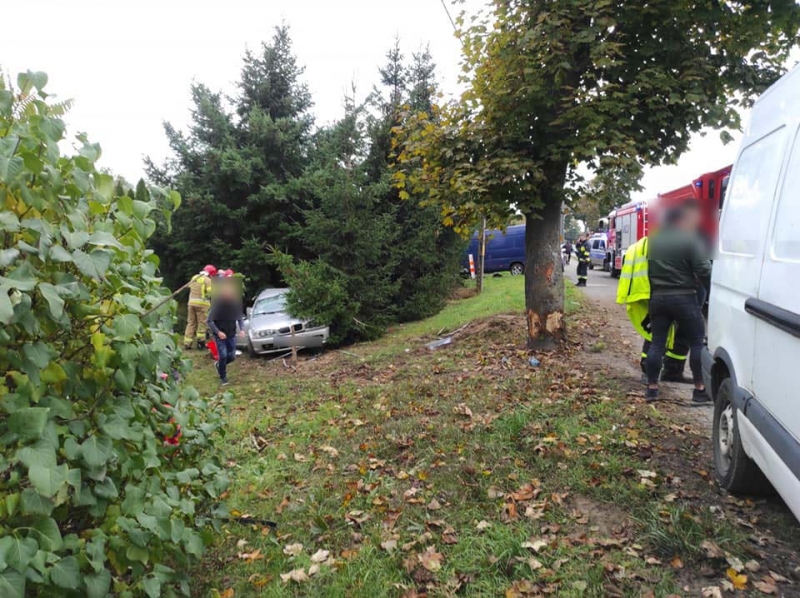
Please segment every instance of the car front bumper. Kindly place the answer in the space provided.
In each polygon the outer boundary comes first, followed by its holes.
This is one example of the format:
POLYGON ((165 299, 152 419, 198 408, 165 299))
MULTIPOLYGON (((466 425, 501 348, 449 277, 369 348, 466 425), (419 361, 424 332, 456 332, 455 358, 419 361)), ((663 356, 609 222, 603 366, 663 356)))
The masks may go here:
POLYGON ((252 351, 257 354, 267 354, 287 351, 294 347, 299 349, 314 348, 320 348, 326 343, 329 337, 329 327, 319 327, 301 331, 294 334, 283 334, 262 338, 249 336, 245 338, 245 347, 249 349, 252 347, 252 351))

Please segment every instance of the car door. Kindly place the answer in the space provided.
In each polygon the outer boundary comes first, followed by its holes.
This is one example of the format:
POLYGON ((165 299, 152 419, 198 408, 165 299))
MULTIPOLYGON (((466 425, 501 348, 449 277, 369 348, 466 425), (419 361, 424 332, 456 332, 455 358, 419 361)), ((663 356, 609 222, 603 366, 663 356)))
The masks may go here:
POLYGON ((720 228, 719 258, 714 262, 708 327, 709 347, 713 350, 722 349, 728 354, 738 385, 753 392, 754 357, 759 352, 755 345, 756 319, 744 312, 747 299, 757 298, 771 210, 781 168, 786 132, 785 126, 755 140, 740 152, 732 177, 720 228))
POLYGON ((784 428, 789 430, 796 439, 800 439, 800 394, 797 390, 797 370, 800 353, 800 293, 797 288, 797 282, 800 278, 800 141, 796 135, 785 171, 785 175, 773 214, 772 223, 765 252, 759 289, 757 298, 747 299, 747 310, 755 320, 755 350, 753 380, 753 394, 758 401, 784 428))

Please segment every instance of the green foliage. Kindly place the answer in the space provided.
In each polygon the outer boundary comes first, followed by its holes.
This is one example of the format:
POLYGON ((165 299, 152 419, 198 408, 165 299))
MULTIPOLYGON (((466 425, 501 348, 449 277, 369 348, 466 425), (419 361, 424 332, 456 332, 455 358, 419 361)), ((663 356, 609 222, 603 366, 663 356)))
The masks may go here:
POLYGON ((266 246, 277 246, 303 257, 310 257, 292 233, 301 216, 298 209, 305 192, 299 181, 311 149, 310 93, 301 79, 303 71, 292 54, 291 42, 287 27, 278 27, 270 43, 263 44, 259 53, 246 53, 237 97, 227 98, 201 84, 192 86, 192 125, 186 134, 167 124, 165 129, 175 156, 161 168, 148 160, 148 175, 156 184, 176 187, 186 199, 184 208, 175 213, 171 232, 159 230, 152 243, 153 249, 164 258, 162 268, 167 284, 175 288, 183 284, 203 265, 211 263, 246 273, 255 290, 278 283, 274 267, 269 264, 266 246), (253 240, 261 246, 255 249, 253 240))
POLYGON ((381 85, 372 92, 364 105, 357 105, 354 97, 348 98, 342 120, 311 135, 310 98, 291 50, 287 29, 280 28, 258 56, 248 52, 239 85, 240 96, 230 99, 233 105, 229 112, 222 97, 201 86, 194 86, 194 124, 186 135, 166 127, 176 158, 162 170, 150 165, 150 176, 161 183, 174 182, 188 201, 174 218, 172 233, 160 228, 152 246, 164 259, 162 268, 169 283, 177 287, 204 264, 230 265, 248 276, 250 289, 256 292, 265 287, 300 284, 327 302, 316 306, 299 298, 305 291, 296 288, 296 313, 333 324, 332 343, 379 336, 390 323, 427 317, 439 311, 456 284, 463 241, 452 231, 442 226, 439 207, 428 202, 426 193, 402 194, 392 186, 392 130, 398 123, 404 104, 427 110, 435 93, 435 67, 427 49, 414 54, 408 66, 397 42, 388 52, 386 64, 380 69, 381 85), (316 276, 333 278, 345 294, 319 295, 308 279, 316 276), (293 258, 289 261, 269 259, 268 247, 293 258))
MULTIPOLYGON (((157 276, 158 259, 144 244, 157 226, 151 216, 157 202, 135 199, 115 187, 114 178, 95 169, 101 148, 80 135, 77 155, 63 156, 58 146, 65 138, 64 105, 53 105, 44 91, 47 75, 28 72, 18 76, 18 92, 0 83, 0 347, 0 505, 0 594, 5 598, 42 597, 169 596, 188 591, 186 565, 202 554, 226 480, 212 443, 220 430, 222 406, 176 384, 175 378, 183 367, 176 338, 169 332, 172 315, 167 309, 146 315, 148 309, 169 294, 157 276), (176 424, 183 430, 178 447, 165 443, 176 434, 176 424)), ((171 191, 159 199, 174 206, 180 202, 177 193, 171 191)))
POLYGON ((705 127, 727 128, 739 126, 738 106, 747 104, 781 74, 800 27, 800 6, 792 0, 690 3, 656 0, 633 10, 629 4, 607 0, 557 0, 549 2, 500 1, 466 27, 460 18, 467 88, 459 101, 428 113, 409 112, 400 131, 399 161, 407 166, 396 174, 396 181, 406 192, 426 192, 442 206, 446 217, 464 231, 485 215, 491 224, 503 222, 514 208, 526 215, 529 228, 527 282, 528 308, 538 317, 529 319, 532 328, 564 301, 559 286, 547 278, 554 269, 561 203, 581 195, 584 171, 599 175, 599 189, 614 192, 634 189, 643 165, 675 161, 687 148, 691 134, 705 127))

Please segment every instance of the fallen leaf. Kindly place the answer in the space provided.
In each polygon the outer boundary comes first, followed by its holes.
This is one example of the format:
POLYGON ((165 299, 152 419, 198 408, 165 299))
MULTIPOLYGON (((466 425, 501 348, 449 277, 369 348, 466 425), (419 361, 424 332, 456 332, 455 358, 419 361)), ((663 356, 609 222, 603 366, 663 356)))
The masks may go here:
POLYGON ((534 585, 530 580, 518 580, 513 583, 511 587, 506 590, 505 594, 506 598, 521 598, 531 596, 540 595, 539 591, 540 589, 538 585, 534 585))
POLYGON ((442 539, 444 543, 450 545, 458 543, 458 538, 455 529, 452 527, 446 527, 442 533, 442 539))
POLYGON ((322 563, 326 561, 330 558, 330 551, 320 549, 311 556, 311 563, 322 563))
POLYGON ((775 572, 770 570, 769 574, 776 582, 785 583, 789 581, 787 578, 775 572))
POLYGON ((430 546, 424 552, 417 554, 417 559, 422 566, 427 570, 434 573, 441 570, 443 558, 444 558, 442 554, 437 552, 435 546, 430 546))
POLYGON ((525 501, 530 500, 536 497, 539 493, 539 489, 534 487, 532 484, 526 484, 520 488, 516 491, 511 493, 511 497, 516 501, 525 501))
POLYGON ((573 582, 572 586, 579 592, 584 592, 587 590, 588 586, 587 582, 582 580, 578 580, 573 582))
POLYGON ((537 559, 533 557, 530 557, 527 562, 530 568, 534 571, 541 569, 544 565, 537 559))
POLYGON ((676 556, 671 559, 670 564, 673 568, 680 569, 684 568, 684 564, 682 560, 679 556, 676 556))
POLYGON ((433 498, 427 506, 427 509, 433 511, 441 509, 441 505, 440 504, 436 498, 433 498))
POLYGON ((711 586, 713 587, 708 587, 702 588, 701 593, 702 598, 722 598, 722 593, 720 588, 715 586, 711 586))
POLYGON ((649 557, 644 561, 649 565, 661 565, 662 561, 654 557, 649 557))
POLYGON ((380 543, 382 549, 390 553, 396 550, 398 544, 397 539, 393 538, 380 543))
POLYGON ((362 524, 371 518, 370 515, 362 511, 351 511, 346 515, 346 519, 351 522, 358 524, 362 524))
POLYGON ((331 446, 323 446, 319 449, 329 455, 332 458, 338 458, 339 454, 339 451, 335 448, 331 446))
POLYGON ((484 520, 481 520, 476 526, 476 527, 479 531, 483 531, 491 527, 491 523, 488 522, 484 520))
POLYGON ((247 562, 251 563, 258 559, 262 559, 265 557, 261 553, 260 549, 256 549, 256 550, 250 553, 240 553, 237 555, 239 559, 243 560, 247 562))
POLYGON ((739 573, 733 568, 729 568, 726 573, 728 577, 733 585, 735 589, 740 590, 745 589, 747 584, 748 579, 747 576, 739 573))
POLYGON ((469 407, 464 403, 460 403, 453 409, 454 413, 462 415, 469 417, 473 417, 473 413, 469 407))
POLYGON ((748 571, 752 572, 756 572, 760 570, 760 565, 757 561, 753 560, 748 560, 744 565, 744 566, 748 571))
POLYGON ((219 598, 234 598, 235 594, 235 590, 232 588, 228 588, 219 593, 218 591, 219 598))
POLYGON ((303 545, 300 543, 291 544, 286 546, 283 550, 284 554, 291 557, 295 557, 302 553, 303 549, 303 545))
POLYGON ((705 556, 710 559, 723 558, 725 555, 721 548, 715 543, 709 540, 702 541, 701 547, 705 553, 705 556))
POLYGON ((761 581, 757 581, 753 582, 753 586, 761 592, 765 594, 778 594, 778 588, 770 578, 766 578, 761 581))
POLYGON ((294 456, 294 460, 297 462, 306 462, 307 458, 303 455, 299 453, 295 453, 294 456))
POLYGON ((744 566, 742 562, 739 558, 729 555, 728 555, 726 559, 731 569, 738 573, 744 569, 744 566))
POLYGON ((307 582, 309 578, 304 569, 295 569, 288 573, 280 575, 282 582, 286 583, 290 581, 297 583, 307 582))
POLYGON ((534 541, 533 542, 529 541, 522 543, 521 547, 531 549, 538 553, 544 548, 548 546, 549 543, 547 541, 539 539, 534 541))

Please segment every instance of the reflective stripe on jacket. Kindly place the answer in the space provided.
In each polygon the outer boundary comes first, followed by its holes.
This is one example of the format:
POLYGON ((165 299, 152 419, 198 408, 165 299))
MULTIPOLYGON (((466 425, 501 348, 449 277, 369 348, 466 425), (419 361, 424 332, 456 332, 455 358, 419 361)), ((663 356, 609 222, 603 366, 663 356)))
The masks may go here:
POLYGON ((618 285, 616 303, 621 304, 628 304, 643 301, 649 302, 650 296, 650 286, 648 274, 648 239, 645 237, 628 248, 625 252, 618 285))
MULTIPOLYGON (((645 340, 652 341, 652 334, 649 323, 649 312, 650 286, 648 274, 648 239, 645 237, 628 248, 625 253, 617 291, 616 303, 626 305, 626 310, 628 317, 637 333, 645 340)), ((673 325, 670 329, 667 341, 667 355, 677 360, 685 360, 687 356, 674 354, 675 326, 673 325)))
POLYGON ((211 282, 209 277, 202 274, 197 274, 191 280, 189 286, 190 291, 189 300, 189 305, 208 307, 210 306, 210 297, 211 282))

